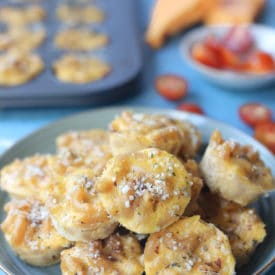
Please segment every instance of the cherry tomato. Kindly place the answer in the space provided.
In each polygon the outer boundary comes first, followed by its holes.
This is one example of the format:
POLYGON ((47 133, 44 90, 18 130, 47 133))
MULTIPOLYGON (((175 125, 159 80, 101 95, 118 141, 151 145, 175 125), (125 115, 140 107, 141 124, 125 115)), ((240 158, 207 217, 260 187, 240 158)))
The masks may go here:
POLYGON ((181 76, 166 74, 168 75, 163 75, 158 77, 155 82, 155 87, 156 89, 159 93, 161 95, 165 98, 169 100, 174 101, 178 100, 186 96, 187 94, 187 82, 184 78, 180 77, 181 76))
POLYGON ((221 68, 221 64, 220 63, 219 58, 216 52, 207 47, 202 43, 196 43, 192 48, 192 57, 197 61, 207 66, 209 66, 215 68, 221 68))
POLYGON ((246 62, 245 69, 247 72, 258 73, 264 73, 271 72, 275 70, 275 62, 272 56, 269 54, 265 52, 261 51, 257 50, 259 51, 255 51, 249 55, 246 62))
POLYGON ((183 103, 177 106, 178 111, 179 110, 193 113, 202 114, 200 115, 204 114, 204 112, 200 106, 194 103, 183 103))
POLYGON ((210 49, 211 50, 217 53, 218 55, 222 46, 221 42, 220 41, 214 34, 211 34, 207 36, 204 40, 204 45, 210 49))
POLYGON ((257 125, 255 129, 254 135, 256 139, 265 145, 269 150, 275 154, 275 122, 268 122, 266 123, 257 125))
POLYGON ((218 38, 213 35, 210 35, 206 37, 204 41, 204 45, 210 50, 215 53, 217 57, 220 62, 221 67, 231 69, 237 69, 237 70, 241 68, 241 60, 240 56, 231 50, 225 47, 218 39, 218 38))
POLYGON ((247 53, 254 45, 254 41, 251 33, 247 27, 241 27, 235 26, 231 28, 230 28, 228 32, 227 32, 222 40, 223 45, 227 48, 236 53, 241 53, 239 54, 247 53))
POLYGON ((239 114, 241 119, 247 124, 253 127, 259 124, 265 123, 266 122, 270 122, 272 119, 272 113, 270 109, 265 106, 261 104, 255 103, 250 103, 248 104, 242 105, 239 110, 239 114))
POLYGON ((222 64, 223 68, 232 69, 237 70, 241 68, 242 64, 242 62, 239 56, 235 53, 228 49, 224 47, 223 46, 220 50, 220 60, 222 64))

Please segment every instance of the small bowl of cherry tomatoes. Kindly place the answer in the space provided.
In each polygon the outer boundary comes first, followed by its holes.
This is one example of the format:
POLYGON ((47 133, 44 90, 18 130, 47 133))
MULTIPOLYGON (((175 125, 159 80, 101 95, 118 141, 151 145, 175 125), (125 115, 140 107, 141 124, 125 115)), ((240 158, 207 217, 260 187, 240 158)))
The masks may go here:
POLYGON ((229 26, 230 25, 204 27, 198 28, 191 31, 185 35, 181 42, 181 51, 185 60, 202 75, 212 82, 220 86, 232 89, 241 89, 245 90, 258 88, 275 82, 275 29, 260 25, 255 24, 251 25, 229 26))

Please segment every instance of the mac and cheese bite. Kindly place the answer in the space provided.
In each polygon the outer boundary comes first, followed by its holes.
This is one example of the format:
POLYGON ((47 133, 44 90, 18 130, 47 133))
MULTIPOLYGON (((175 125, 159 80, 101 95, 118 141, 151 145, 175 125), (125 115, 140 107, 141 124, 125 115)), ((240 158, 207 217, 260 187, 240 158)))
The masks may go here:
POLYGON ((165 150, 173 154, 188 157, 193 157, 197 152, 201 144, 201 135, 195 126, 190 123, 177 120, 168 117, 168 116, 156 114, 145 114, 128 112, 124 112, 112 121, 110 125, 111 134, 110 135, 110 142, 112 151, 114 155, 136 151, 147 148, 158 148, 162 150, 165 150))
POLYGON ((47 197, 47 193, 50 185, 55 181, 52 175, 51 163, 55 161, 55 156, 51 155, 46 155, 36 154, 36 155, 22 159, 16 159, 11 163, 2 168, 0 175, 0 187, 7 192, 14 198, 19 199, 31 198, 45 202, 47 197))
POLYGON ((1 7, 0 14, 0 21, 9 25, 20 26, 39 22, 43 21, 46 17, 46 12, 41 6, 37 6, 31 5, 32 6, 20 7, 1 7))
POLYGON ((63 251, 61 258, 61 270, 63 275, 86 274, 96 274, 107 275, 111 274, 130 275, 140 275, 144 270, 142 249, 137 239, 132 234, 122 235, 116 233, 104 240, 83 243, 79 242, 73 248, 63 251))
POLYGON ((61 251, 71 246, 71 242, 60 235, 53 226, 48 212, 44 205, 38 201, 32 200, 12 200, 6 204, 4 208, 7 213, 7 215, 1 226, 2 231, 4 232, 5 238, 15 253, 23 260, 31 265, 40 266, 45 266, 54 264, 59 261, 61 251))
POLYGON ((159 232, 151 234, 145 245, 144 257, 145 271, 147 275, 159 274, 160 275, 171 274, 176 275, 187 274, 202 275, 209 274, 234 275, 235 260, 232 254, 229 242, 227 236, 212 224, 207 223, 201 220, 199 216, 188 217, 182 218, 175 223, 159 232))
POLYGON ((233 141, 224 141, 219 131, 215 131, 212 135, 208 146, 200 163, 200 167, 206 183, 207 185, 213 193, 217 193, 225 199, 233 201, 243 206, 245 206, 254 201, 261 195, 275 188, 274 185, 270 169, 265 166, 258 153, 250 146, 243 146, 233 141))
POLYGON ((109 160, 104 171, 96 183, 96 190, 101 201, 107 212, 111 215, 125 227, 130 230, 137 233, 150 233, 158 231, 179 219, 190 201, 191 193, 192 177, 190 177, 182 164, 176 157, 162 150, 151 148, 128 154, 119 155, 109 160))
POLYGON ((227 201, 215 195, 208 192, 203 192, 199 198, 199 203, 202 213, 203 219, 214 224, 228 236, 232 251, 235 258, 237 266, 241 266, 248 262, 250 257, 257 247, 264 239, 266 235, 265 225, 256 213, 254 209, 243 207, 233 202, 227 201))
POLYGON ((63 236, 72 241, 88 241, 106 238, 113 232, 117 225, 114 219, 106 212, 101 203, 95 190, 95 181, 96 179, 91 169, 87 168, 80 168, 69 173, 56 184, 52 185, 46 205, 50 214, 54 225, 59 233, 63 236))
POLYGON ((100 129, 91 129, 93 130, 79 131, 73 131, 67 132, 57 137, 56 142, 58 154, 59 165, 61 169, 67 169, 71 167, 75 167, 84 166, 91 168, 96 175, 100 175, 104 168, 106 163, 112 156, 110 147, 109 142, 109 134, 107 131, 100 129))

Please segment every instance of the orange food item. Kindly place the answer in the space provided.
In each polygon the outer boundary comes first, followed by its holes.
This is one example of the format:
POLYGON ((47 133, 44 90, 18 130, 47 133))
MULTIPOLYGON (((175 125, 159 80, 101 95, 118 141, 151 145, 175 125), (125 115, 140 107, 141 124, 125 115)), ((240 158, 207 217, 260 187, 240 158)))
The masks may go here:
POLYGON ((233 69, 238 70, 241 66, 242 65, 240 57, 236 54, 228 49, 224 47, 222 47, 220 53, 219 58, 221 62, 223 68, 233 69))
POLYGON ((203 115, 204 113, 202 109, 198 104, 192 103, 183 103, 178 106, 177 105, 177 109, 182 111, 194 113, 203 115))
POLYGON ((166 74, 168 75, 163 75, 158 77, 155 82, 155 87, 157 91, 158 91, 160 95, 169 100, 174 101, 178 100, 186 96, 187 94, 187 81, 183 78, 179 76, 175 75, 170 75, 166 74))
POLYGON ((222 65, 219 59, 218 53, 205 45, 204 43, 197 43, 192 47, 192 51, 191 53, 193 58, 198 61, 198 62, 210 67, 217 68, 221 68, 221 64, 222 65))
POLYGON ((157 0, 154 5, 149 26, 146 33, 146 40, 150 46, 154 48, 158 48, 162 46, 164 42, 166 37, 174 34, 189 26, 202 20, 205 13, 206 14, 211 7, 217 0, 176 0, 157 0))
POLYGON ((218 54, 223 46, 220 40, 221 39, 219 39, 213 34, 211 34, 207 36, 204 40, 204 45, 208 48, 215 52, 217 54, 218 54))
POLYGON ((272 113, 270 109, 263 105, 258 103, 249 103, 241 106, 239 110, 239 114, 242 120, 248 125, 253 127, 259 124, 261 124, 266 122, 270 122, 272 119, 272 113))
POLYGON ((244 24, 253 22, 255 18, 260 12, 264 6, 266 0, 219 0, 213 8, 209 10, 205 13, 204 22, 207 24, 244 24))
POLYGON ((264 144, 274 155, 275 153, 275 122, 268 122, 261 124, 257 125, 255 129, 254 136, 257 140, 264 144))
POLYGON ((253 52, 249 55, 245 64, 244 69, 246 72, 259 73, 266 73, 271 72, 275 70, 275 62, 272 56, 269 54, 263 51, 258 50, 253 52))
MULTIPOLYGON (((214 35, 210 35, 205 38, 203 43, 205 47, 207 47, 208 51, 211 50, 211 55, 216 55, 216 60, 218 60, 219 64, 220 67, 225 68, 239 69, 242 65, 241 63, 242 63, 240 58, 236 52, 235 52, 224 43, 224 39, 220 39, 218 38, 214 35)), ((235 41, 229 40, 225 42, 229 43, 227 42, 233 42, 233 46, 235 41)), ((229 30, 228 34, 230 34, 233 28, 229 30)), ((210 57, 208 53, 208 58, 210 57)), ((228 35, 226 34, 225 38, 228 35)), ((216 66, 211 66, 214 67, 218 67, 216 66)))

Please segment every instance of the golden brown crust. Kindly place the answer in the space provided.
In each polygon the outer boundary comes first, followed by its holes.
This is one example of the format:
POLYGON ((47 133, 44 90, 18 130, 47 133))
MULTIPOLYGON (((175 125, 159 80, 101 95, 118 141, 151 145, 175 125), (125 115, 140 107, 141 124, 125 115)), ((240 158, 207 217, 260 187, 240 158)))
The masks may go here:
POLYGON ((230 202, 220 198, 216 195, 204 191, 200 196, 199 200, 199 204, 202 210, 203 215, 202 218, 214 224, 228 236, 232 251, 237 263, 238 267, 248 262, 249 258, 255 250, 258 244, 262 242, 266 235, 265 226, 254 210, 248 208, 242 207, 234 202, 230 202))
POLYGON ((11 201, 5 205, 5 210, 7 215, 1 226, 7 241, 11 247, 19 256, 23 260, 32 265, 39 266, 44 266, 53 264, 59 261, 61 251, 71 245, 71 242, 60 236, 53 226, 47 210, 46 210, 45 206, 37 201, 31 200, 22 200, 20 201, 11 201))
POLYGON ((104 275, 110 274, 133 275, 140 275, 144 270, 142 258, 142 251, 139 243, 135 237, 130 234, 122 236, 118 234, 112 234, 109 238, 102 241, 97 241, 86 243, 77 243, 74 247, 63 252, 61 258, 61 266, 62 274, 66 275, 83 274, 100 274, 104 275))
POLYGON ((208 224, 202 221, 199 216, 194 216, 189 218, 183 218, 172 225, 159 232, 151 234, 146 243, 144 254, 145 271, 147 275, 158 274, 171 274, 175 275, 186 274, 203 275, 208 274, 233 275, 235 263, 227 237, 212 224, 208 224))
POLYGON ((224 141, 219 131, 215 131, 212 135, 210 142, 202 159, 200 165, 206 183, 212 192, 218 194, 225 199, 233 201, 243 206, 248 204, 255 200, 261 195, 275 188, 274 185, 270 169, 266 167, 260 158, 258 152, 255 152, 251 146, 244 146, 232 141, 224 141))
POLYGON ((153 148, 143 150, 129 154, 119 155, 110 160, 107 164, 105 169, 96 184, 96 189, 103 205, 108 213, 116 219, 125 227, 137 233, 150 233, 158 231, 179 219, 190 200, 191 182, 189 177, 184 167, 178 159, 167 152, 153 148))

